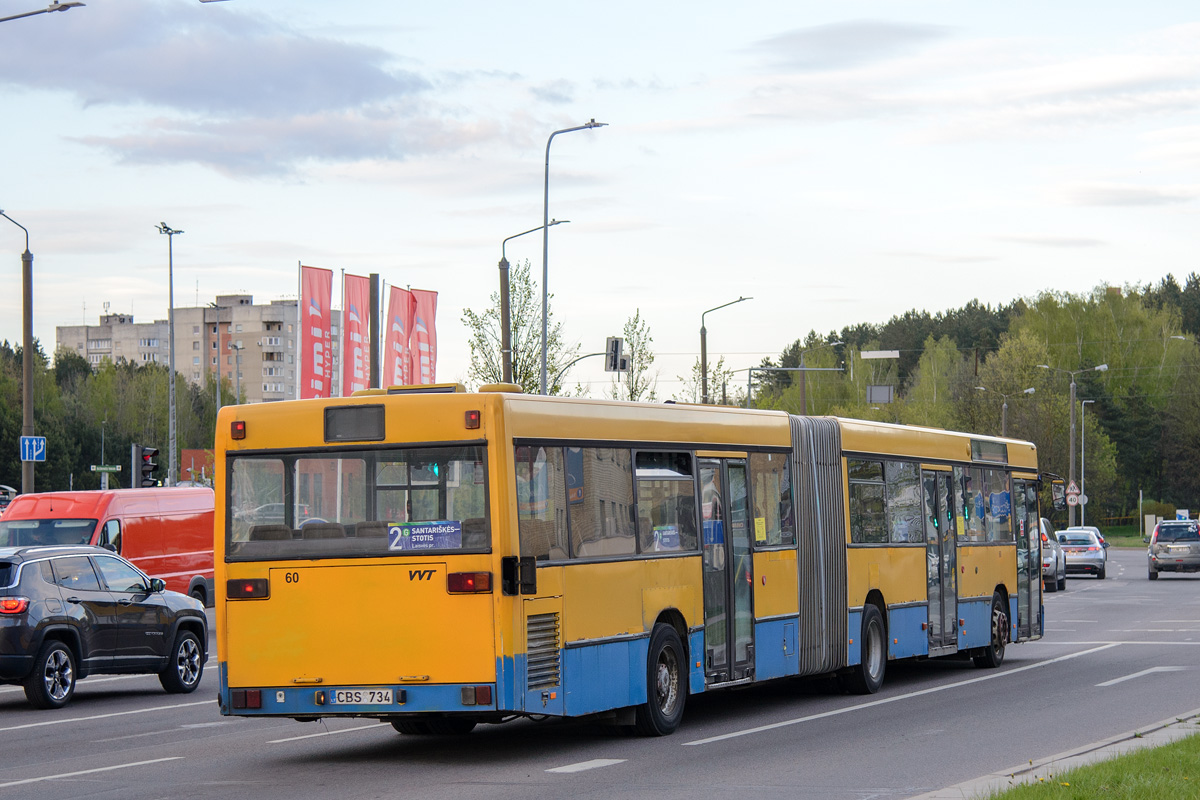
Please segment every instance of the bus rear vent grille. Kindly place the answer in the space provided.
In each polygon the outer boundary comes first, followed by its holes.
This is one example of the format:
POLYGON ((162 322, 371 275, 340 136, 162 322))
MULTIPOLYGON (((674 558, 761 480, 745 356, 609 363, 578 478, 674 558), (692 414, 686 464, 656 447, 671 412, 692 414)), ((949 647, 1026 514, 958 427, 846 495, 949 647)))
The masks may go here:
POLYGON ((527 619, 527 688, 531 690, 552 687, 560 685, 560 657, 559 642, 560 626, 558 613, 530 615, 527 619))

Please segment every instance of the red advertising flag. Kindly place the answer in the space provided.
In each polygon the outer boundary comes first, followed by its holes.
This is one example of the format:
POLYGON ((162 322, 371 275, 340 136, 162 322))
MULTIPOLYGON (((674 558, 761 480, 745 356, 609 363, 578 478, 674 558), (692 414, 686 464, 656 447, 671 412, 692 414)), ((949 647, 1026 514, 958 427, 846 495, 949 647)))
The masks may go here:
POLYGON ((416 384, 435 384, 437 355, 435 321, 437 298, 437 292, 421 290, 410 290, 416 302, 412 330, 409 342, 409 348, 412 354, 412 382, 416 384))
POLYGON ((332 270, 301 266, 300 329, 300 399, 327 398, 331 396, 333 373, 331 322, 332 270))
POLYGON ((369 335, 369 311, 370 285, 369 278, 346 274, 344 278, 342 323, 343 351, 341 388, 343 396, 350 396, 353 392, 368 389, 369 378, 368 371, 370 354, 368 349, 369 335))
POLYGON ((390 287, 383 363, 383 386, 406 385, 412 383, 411 374, 412 359, 409 350, 409 340, 415 308, 415 300, 409 291, 394 286, 390 287))

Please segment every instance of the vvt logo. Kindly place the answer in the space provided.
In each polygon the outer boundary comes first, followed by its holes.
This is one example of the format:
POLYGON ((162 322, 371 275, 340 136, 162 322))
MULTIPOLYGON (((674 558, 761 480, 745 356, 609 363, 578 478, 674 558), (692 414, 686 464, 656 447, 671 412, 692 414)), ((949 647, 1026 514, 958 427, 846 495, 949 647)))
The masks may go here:
POLYGON ((423 581, 432 579, 435 573, 435 569, 430 569, 426 570, 410 570, 409 575, 410 581, 423 581))

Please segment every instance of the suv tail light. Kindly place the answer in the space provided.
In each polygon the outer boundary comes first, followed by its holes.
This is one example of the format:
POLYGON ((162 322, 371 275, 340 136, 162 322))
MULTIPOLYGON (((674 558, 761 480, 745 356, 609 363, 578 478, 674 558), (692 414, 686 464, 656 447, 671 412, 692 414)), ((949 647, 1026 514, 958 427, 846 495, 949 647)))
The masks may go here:
POLYGON ((14 615, 24 613, 28 608, 30 603, 29 598, 17 596, 0 598, 0 614, 7 615, 14 615))

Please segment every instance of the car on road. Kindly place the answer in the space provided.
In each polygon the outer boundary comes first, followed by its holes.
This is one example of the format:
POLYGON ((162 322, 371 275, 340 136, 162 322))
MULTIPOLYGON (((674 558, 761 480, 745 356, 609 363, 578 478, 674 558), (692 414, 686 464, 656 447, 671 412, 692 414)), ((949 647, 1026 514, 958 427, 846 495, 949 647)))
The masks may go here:
POLYGON ((1053 527, 1046 518, 1040 518, 1040 532, 1042 544, 1042 575, 1045 592, 1054 592, 1066 589, 1066 559, 1065 554, 1056 537, 1053 527))
POLYGON ((1158 523, 1151 535, 1148 550, 1148 576, 1150 580, 1156 580, 1160 572, 1193 572, 1200 571, 1200 521, 1192 520, 1163 520, 1158 523))
POLYGON ((1057 533, 1057 538, 1065 553, 1067 573, 1095 574, 1100 580, 1106 578, 1107 552, 1098 534, 1086 529, 1076 528, 1068 528, 1057 533))
POLYGON ((26 546, 0 548, 0 684, 22 684, 27 700, 37 708, 60 708, 71 700, 78 680, 94 674, 156 673, 165 691, 173 693, 190 693, 198 687, 207 655, 207 623, 202 602, 166 588, 163 579, 151 578, 118 554, 97 546, 26 546))

